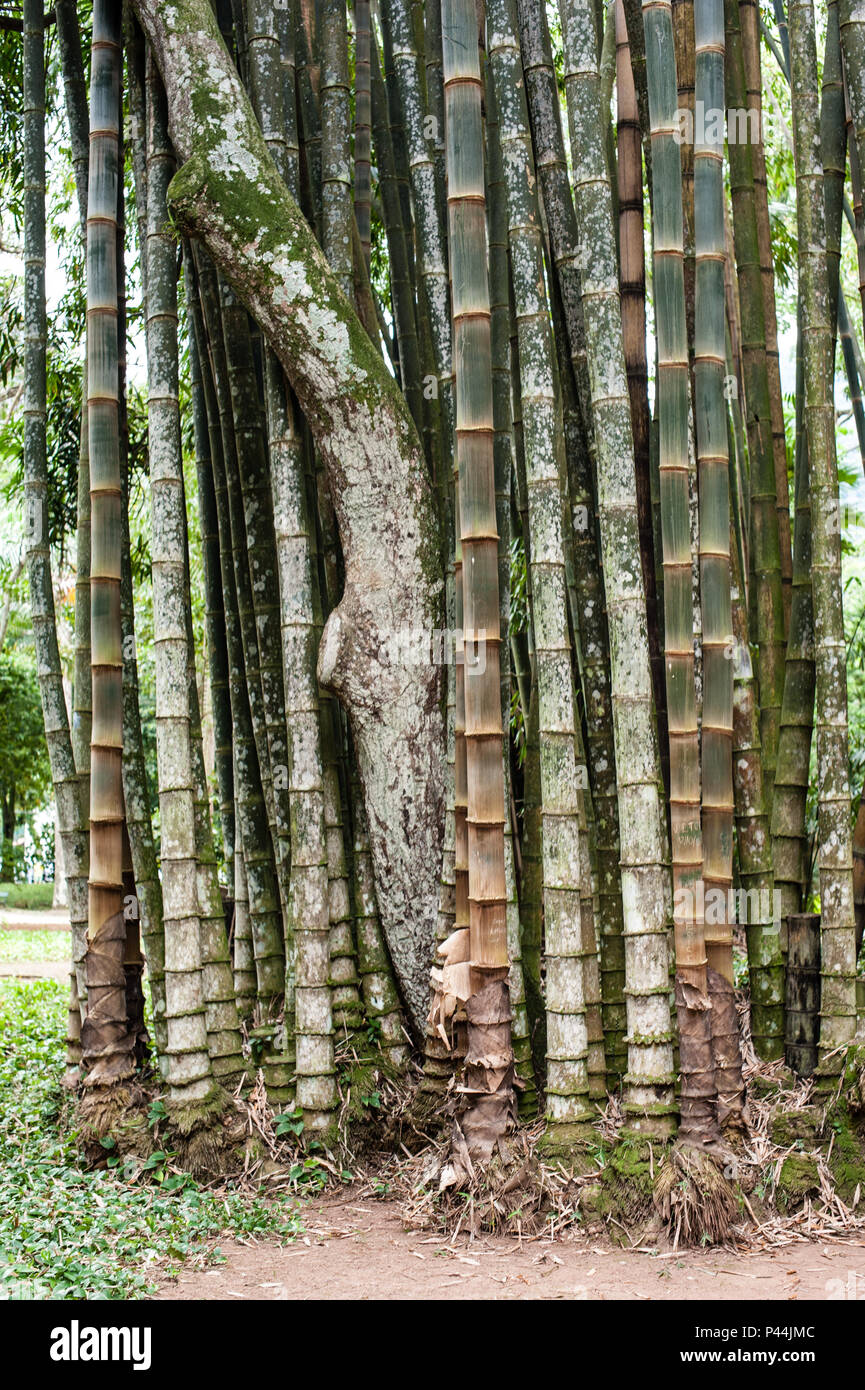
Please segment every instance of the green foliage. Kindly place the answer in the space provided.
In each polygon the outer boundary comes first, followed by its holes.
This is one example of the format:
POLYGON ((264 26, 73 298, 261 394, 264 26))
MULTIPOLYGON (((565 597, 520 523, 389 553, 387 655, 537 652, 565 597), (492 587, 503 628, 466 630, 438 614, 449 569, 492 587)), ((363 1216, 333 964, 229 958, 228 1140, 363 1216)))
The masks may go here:
MULTIPOLYGON (((25 910, 46 910, 52 908, 54 889, 54 882, 22 883, 0 882, 0 914, 4 909, 25 910)), ((33 936, 60 935, 55 933, 32 932, 33 936)))
MULTIPOLYGON (((2 807, 5 839, 11 840, 16 824, 44 807, 51 787, 50 768, 43 726, 39 688, 34 663, 22 652, 0 653, 0 803, 2 807)), ((13 878, 19 877, 22 866, 11 851, 11 845, 3 843, 4 873, 13 878)))
POLYGON ((127 1299, 142 1297, 154 1290, 156 1271, 171 1272, 181 1260, 207 1265, 222 1258, 213 1241, 223 1232, 235 1239, 269 1238, 289 1242, 301 1229, 296 1203, 285 1198, 256 1200, 235 1192, 216 1194, 201 1189, 174 1165, 170 1151, 163 1149, 146 1161, 127 1163, 110 1154, 106 1169, 85 1172, 79 1165, 75 1131, 62 1132, 57 1122, 62 1107, 59 1087, 65 1020, 66 989, 52 982, 20 983, 0 980, 0 1112, 5 1117, 0 1136, 0 1298, 127 1299))
MULTIPOLYGON (((69 932, 15 930, 0 930, 0 961, 68 961, 71 957, 71 936, 69 932)), ((0 902, 0 912, 9 905, 7 902, 0 902)), ((52 887, 52 885, 37 885, 42 886, 52 887)))

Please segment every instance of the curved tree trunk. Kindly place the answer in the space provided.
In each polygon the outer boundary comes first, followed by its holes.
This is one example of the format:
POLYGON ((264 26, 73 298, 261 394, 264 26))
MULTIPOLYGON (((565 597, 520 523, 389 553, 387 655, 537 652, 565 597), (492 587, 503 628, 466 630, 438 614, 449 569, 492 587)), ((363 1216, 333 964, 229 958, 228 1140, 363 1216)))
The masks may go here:
POLYGON ((391 638, 401 630, 434 630, 438 624, 439 554, 432 500, 413 423, 401 395, 326 264, 297 205, 282 184, 206 0, 193 0, 181 10, 152 0, 137 0, 136 11, 153 45, 167 90, 171 135, 179 158, 187 160, 168 191, 175 222, 202 241, 253 313, 287 373, 325 461, 339 526, 345 563, 345 594, 325 626, 319 661, 319 679, 334 689, 349 711, 359 759, 383 928, 416 1026, 420 1027, 428 1006, 428 968, 434 934, 441 855, 443 734, 437 668, 401 664, 391 638))

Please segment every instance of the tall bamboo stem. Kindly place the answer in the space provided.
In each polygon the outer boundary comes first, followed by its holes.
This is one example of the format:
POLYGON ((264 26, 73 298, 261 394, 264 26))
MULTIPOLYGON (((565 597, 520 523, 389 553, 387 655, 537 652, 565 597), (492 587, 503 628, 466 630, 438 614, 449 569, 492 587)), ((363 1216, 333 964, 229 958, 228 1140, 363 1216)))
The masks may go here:
POLYGON ((473 0, 442 0, 442 19, 446 157, 456 401, 456 444, 459 472, 459 513, 464 579, 464 629, 468 638, 464 663, 470 985, 467 1013, 466 1105, 459 1120, 471 1158, 485 1160, 515 1120, 508 969, 504 843, 505 803, 500 695, 500 643, 490 328, 482 127, 482 86, 479 64, 477 14, 473 0))
POLYGON ((540 722, 541 802, 547 977, 547 1119, 552 1128, 584 1122, 591 1114, 588 1099, 586 1008, 580 902, 579 787, 575 751, 575 720, 567 614, 562 505, 559 480, 565 474, 561 420, 555 390, 553 348, 548 305, 544 285, 543 244, 536 203, 531 140, 513 0, 490 0, 488 7, 491 61, 505 166, 509 238, 522 391, 522 413, 531 546, 532 592, 540 722))
POLYGON ((600 122, 598 71, 590 6, 586 0, 562 0, 560 7, 564 35, 565 81, 571 137, 575 210, 583 258, 582 295, 598 464, 598 507, 610 636, 624 919, 629 1068, 625 1081, 625 1103, 630 1123, 642 1132, 669 1133, 674 1107, 668 969, 669 880, 664 865, 664 841, 649 656, 635 492, 634 455, 624 360, 611 196, 603 151, 596 140, 600 122))
MULTIPOLYGON (((731 596, 729 441, 725 393, 726 353, 724 269, 725 262, 723 132, 711 125, 695 145, 695 312, 694 391, 700 506, 700 579, 703 619, 704 695, 702 717, 702 788, 703 880, 705 891, 705 938, 712 1011, 712 1032, 719 1122, 743 1123, 743 1082, 733 975, 733 916, 730 905, 733 876, 734 801, 732 756, 734 683, 731 596)), ((721 110, 724 97, 724 31, 723 0, 695 0, 696 99, 699 111, 721 110)))
POLYGON ((797 181, 797 218, 805 384, 804 419, 808 442, 812 508, 812 583, 815 635, 818 808, 818 858, 821 900, 821 1071, 832 1076, 843 1070, 842 1045, 852 1040, 856 1027, 856 964, 848 746, 846 658, 841 581, 841 535, 837 522, 838 492, 832 383, 832 327, 828 313, 829 297, 823 179, 820 155, 816 48, 812 0, 793 0, 789 8, 794 152, 797 181))
POLYGON ((167 189, 175 166, 168 139, 166 98, 151 52, 147 57, 147 303, 148 417, 151 472, 152 555, 157 745, 164 914, 168 1087, 171 1100, 187 1104, 205 1099, 212 1086, 202 973, 201 911, 199 903, 188 677, 189 662, 186 585, 186 521, 180 428, 176 282, 177 264, 173 238, 167 233, 167 189))
POLYGON ((93 715, 91 742, 89 924, 87 960, 88 1016, 81 1031, 85 1062, 91 1060, 87 1083, 99 1087, 131 1075, 134 1040, 127 1031, 124 964, 126 933, 123 915, 122 642, 120 615, 121 541, 121 492, 119 424, 117 237, 120 95, 122 67, 120 6, 112 0, 100 0, 94 5, 90 102, 91 124, 87 242, 88 278, 88 414, 92 533, 91 592, 91 664, 93 715))

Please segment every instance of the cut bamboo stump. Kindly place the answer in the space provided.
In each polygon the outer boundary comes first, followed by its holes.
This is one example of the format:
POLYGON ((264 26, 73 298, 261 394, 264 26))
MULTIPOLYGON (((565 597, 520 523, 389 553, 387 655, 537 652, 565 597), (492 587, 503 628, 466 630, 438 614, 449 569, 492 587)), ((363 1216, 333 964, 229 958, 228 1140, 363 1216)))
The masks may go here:
POLYGON ((788 1065, 796 1075, 806 1077, 812 1075, 817 1065, 820 1022, 821 981, 820 976, 820 915, 811 913, 792 914, 788 920, 788 943, 786 981, 786 1024, 785 1057, 788 1065))

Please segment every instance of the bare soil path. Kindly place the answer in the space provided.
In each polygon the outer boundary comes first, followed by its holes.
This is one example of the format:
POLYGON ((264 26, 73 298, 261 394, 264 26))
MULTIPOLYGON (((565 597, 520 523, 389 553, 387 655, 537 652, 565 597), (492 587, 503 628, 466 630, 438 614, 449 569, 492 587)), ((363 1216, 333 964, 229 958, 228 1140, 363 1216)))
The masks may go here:
POLYGON ((45 931, 53 931, 62 932, 71 930, 68 910, 64 908, 26 909, 7 908, 0 904, 0 930, 45 931))
POLYGON ((605 1239, 580 1236, 555 1240, 487 1237, 470 1244, 461 1236, 453 1246, 437 1235, 405 1230, 396 1201, 371 1199, 340 1192, 303 1203, 304 1235, 291 1245, 220 1243, 226 1263, 203 1270, 181 1272, 176 1281, 166 1281, 156 1297, 160 1300, 367 1300, 510 1299, 786 1301, 865 1296, 865 1244, 832 1241, 795 1243, 772 1251, 740 1254, 725 1250, 652 1253, 620 1249, 605 1239))

